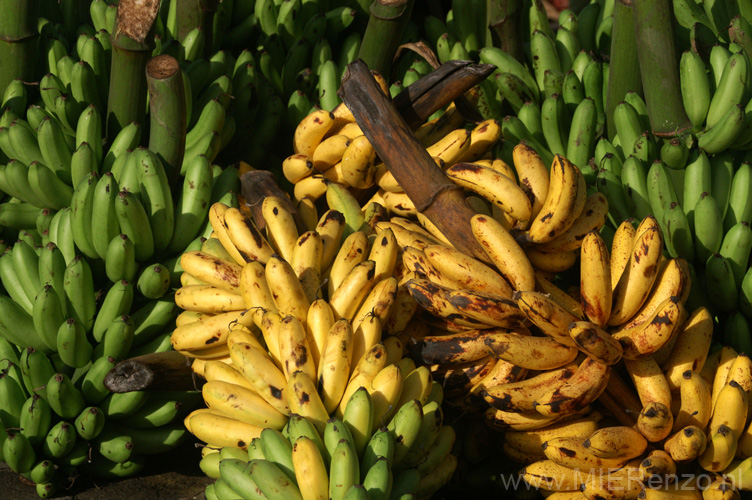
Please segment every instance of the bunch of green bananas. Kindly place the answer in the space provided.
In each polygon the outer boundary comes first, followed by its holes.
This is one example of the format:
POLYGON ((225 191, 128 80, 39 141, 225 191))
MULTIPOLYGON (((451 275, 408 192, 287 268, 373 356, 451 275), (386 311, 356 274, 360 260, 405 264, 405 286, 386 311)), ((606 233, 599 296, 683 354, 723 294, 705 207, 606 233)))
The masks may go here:
POLYGON ((367 390, 362 386, 349 399, 342 419, 334 417, 320 431, 310 420, 295 414, 281 431, 267 428, 249 443, 247 451, 232 447, 206 447, 200 466, 207 475, 218 480, 206 488, 206 498, 273 498, 388 499, 424 498, 433 494, 447 482, 456 468, 457 458, 451 453, 455 438, 454 428, 442 424, 441 386, 434 382, 432 391, 424 403, 416 399, 403 404, 385 426, 373 426, 373 403, 367 390))
MULTIPOLYGON (((153 352, 155 347, 145 344, 133 346, 135 318, 141 330, 160 326, 143 321, 145 311, 141 311, 142 318, 130 317, 126 314, 119 316, 105 332, 104 340, 95 348, 88 344, 83 326, 71 317, 60 325, 58 341, 63 349, 57 352, 44 346, 20 348, 5 339, 0 340, 1 361, 0 380, 0 421, 5 429, 0 435, 3 459, 10 468, 35 483, 39 497, 49 497, 76 476, 79 468, 97 477, 115 478, 130 476, 142 471, 147 456, 166 452, 180 444, 187 434, 179 419, 201 399, 198 392, 173 391, 160 393, 135 392, 115 394, 103 387, 103 379, 117 361, 127 355, 153 352)), ((33 325, 15 325, 24 334, 31 336, 35 333, 33 325)), ((8 308, 5 299, 3 315, 8 308)))
MULTIPOLYGON (((538 1, 526 2, 518 7, 522 12, 525 53, 528 64, 524 64, 494 44, 490 28, 478 22, 487 18, 485 2, 453 2, 445 20, 429 15, 423 22, 424 39, 434 48, 441 62, 457 59, 471 59, 496 66, 495 72, 479 85, 480 96, 478 106, 482 116, 501 120, 505 148, 503 144, 499 155, 511 165, 511 148, 523 140, 536 150, 546 163, 550 164, 555 154, 563 155, 582 170, 590 184, 594 184, 595 172, 589 165, 597 138, 603 134, 605 122, 604 107, 609 65, 602 57, 609 54, 614 4, 612 0, 593 0, 577 14, 567 9, 560 13, 559 26, 555 33, 551 29, 543 4, 538 1)), ((424 62, 413 60, 403 74, 402 86, 431 69, 424 62)))

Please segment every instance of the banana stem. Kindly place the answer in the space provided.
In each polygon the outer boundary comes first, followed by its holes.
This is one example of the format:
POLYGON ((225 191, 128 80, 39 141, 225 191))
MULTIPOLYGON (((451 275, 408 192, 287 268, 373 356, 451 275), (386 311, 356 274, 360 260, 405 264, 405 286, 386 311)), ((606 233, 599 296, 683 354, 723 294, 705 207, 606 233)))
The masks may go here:
POLYGON ((466 205, 462 190, 447 177, 416 138, 389 98, 382 93, 380 87, 363 61, 357 59, 347 66, 338 94, 347 107, 351 110, 358 124, 378 155, 421 213, 425 214, 452 243, 456 248, 485 262, 489 261, 488 256, 472 234, 469 222, 475 212, 466 205))
POLYGON ((155 391, 168 390, 193 390, 200 389, 200 382, 195 381, 187 358, 175 350, 158 353, 149 354, 124 360, 116 365, 107 375, 104 380, 104 386, 113 393, 122 393, 143 390, 155 391), (193 383, 199 383, 198 388, 193 383))
POLYGON ((501 48, 516 59, 524 63, 524 54, 522 48, 522 32, 520 28, 520 19, 518 6, 520 2, 516 0, 489 0, 488 6, 490 27, 497 36, 501 48))
POLYGON ((615 4, 614 21, 612 33, 608 82, 606 98, 606 108, 607 132, 609 140, 613 140, 616 133, 613 116, 616 105, 623 100, 629 91, 634 91, 643 97, 643 91, 638 58, 632 9, 632 0, 617 0, 615 4))
POLYGON ((415 0, 374 0, 370 8, 370 17, 364 33, 358 57, 364 61, 370 69, 376 71, 388 79, 393 59, 401 40, 405 28, 410 17, 415 0))
POLYGON ((166 54, 154 57, 146 64, 146 77, 149 95, 150 122, 149 143, 148 148, 158 155, 162 162, 172 184, 178 177, 185 147, 186 121, 186 107, 182 74, 177 59, 166 54))
POLYGON ((111 141, 124 126, 132 122, 143 123, 146 111, 147 86, 145 69, 153 48, 153 27, 158 11, 159 3, 143 4, 137 0, 121 0, 118 6, 116 24, 111 38, 112 44, 112 55, 107 117, 107 137, 111 141))
POLYGON ((24 0, 0 0, 0 61, 0 89, 5 89, 12 80, 19 78, 27 82, 33 81, 35 77, 35 65, 38 33, 37 28, 37 2, 24 0))
POLYGON ((636 43, 642 83, 652 131, 658 137, 671 137, 678 136, 691 127, 682 102, 678 70, 679 66, 674 37, 672 7, 671 0, 633 0, 633 11, 636 43))

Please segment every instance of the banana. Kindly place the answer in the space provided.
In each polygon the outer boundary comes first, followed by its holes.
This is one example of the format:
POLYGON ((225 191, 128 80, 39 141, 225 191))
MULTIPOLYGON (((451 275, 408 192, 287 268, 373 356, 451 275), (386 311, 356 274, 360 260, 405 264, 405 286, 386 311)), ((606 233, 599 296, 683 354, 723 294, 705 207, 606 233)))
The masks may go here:
POLYGON ((490 168, 471 163, 457 163, 446 170, 447 175, 456 183, 479 194, 497 206, 504 212, 510 215, 513 219, 521 221, 528 221, 531 217, 532 210, 531 203, 526 193, 517 184, 514 180, 490 168))
POLYGON ((578 491, 580 487, 589 477, 590 473, 563 465, 561 465, 549 459, 543 459, 527 465, 519 471, 519 476, 524 480, 526 484, 536 488, 550 492, 559 491, 578 491))
POLYGON ((231 446, 243 449, 247 449, 251 440, 260 436, 262 429, 247 423, 228 417, 209 409, 200 409, 192 412, 186 417, 184 422, 185 428, 199 440, 219 446, 231 446))
POLYGON ((310 379, 315 379, 316 375, 316 366, 309 354, 310 348, 306 335, 305 327, 294 316, 287 316, 281 319, 280 325, 277 331, 280 359, 285 377, 289 380, 291 374, 295 371, 303 371, 310 379))
POLYGON ((349 322, 345 319, 340 319, 333 324, 328 333, 320 359, 317 377, 319 390, 327 412, 331 414, 340 403, 346 388, 352 359, 353 339, 353 333, 349 322))
POLYGON ((581 276, 580 281, 580 293, 583 311, 589 320, 599 327, 605 326, 611 314, 612 298, 610 267, 610 256, 605 242, 598 232, 591 232, 586 234, 582 242, 580 257, 581 276))
POLYGON ((366 260, 354 266, 347 274, 341 284, 329 298, 329 303, 336 319, 343 318, 350 320, 353 319, 366 298, 376 283, 375 276, 375 262, 371 260, 366 260))
POLYGON ((669 342, 677 335, 684 320, 686 312, 678 297, 672 296, 664 301, 657 307, 652 316, 642 323, 630 328, 619 329, 613 333, 614 338, 622 344, 625 359, 638 359, 654 353, 669 342))
POLYGON ((536 401, 535 410, 542 415, 550 417, 575 413, 594 401, 605 389, 610 373, 608 366, 587 357, 578 367, 574 375, 564 384, 560 387, 550 390, 536 401))
POLYGON ((574 360, 578 352, 575 348, 563 345, 555 340, 545 337, 534 337, 500 330, 488 336, 484 341, 486 345, 496 357, 524 368, 536 370, 545 370, 554 369, 566 365, 574 360))
MULTIPOLYGON (((572 164, 582 170, 583 175, 587 172, 589 159, 592 155, 594 149, 595 139, 598 127, 598 106, 592 97, 586 97, 582 94, 584 98, 580 100, 572 112, 572 118, 568 138, 566 156, 572 164)), ((588 173, 590 183, 592 181, 592 173, 588 173)), ((579 95, 573 98, 575 102, 579 95)))
POLYGON ((609 326, 622 324, 632 318, 646 300, 658 273, 658 263, 661 257, 661 251, 663 240, 660 228, 649 228, 642 233, 636 236, 629 262, 613 290, 613 302, 611 315, 608 322, 609 326))
POLYGON ((330 298, 340 286, 351 270, 357 265, 364 261, 368 255, 368 249, 369 245, 367 235, 362 231, 356 231, 345 238, 328 271, 328 294, 330 298))
POLYGON ((703 490, 703 500, 710 500, 714 499, 721 500, 732 500, 740 498, 739 492, 735 488, 731 479, 721 475, 719 475, 714 477, 705 490, 703 490))
POLYGON ((745 87, 748 76, 748 57, 743 53, 734 53, 726 61, 721 75, 716 88, 710 101, 707 113, 706 122, 706 129, 711 129, 720 122, 722 118, 731 107, 741 104, 742 99, 746 92, 745 87))
POLYGON ((579 215, 567 230, 549 242, 540 245, 536 245, 539 250, 547 252, 566 251, 576 250, 580 248, 582 241, 586 234, 593 231, 599 231, 605 224, 609 208, 609 202, 603 193, 598 192, 591 195, 586 198, 584 207, 579 215))
POLYGON ((403 378, 400 370, 397 365, 388 365, 380 371, 374 376, 368 389, 373 403, 374 412, 373 431, 390 420, 391 416, 397 409, 395 406, 398 401, 402 391, 403 385, 403 378))
POLYGON ((69 147, 62 128, 57 121, 46 116, 41 122, 37 129, 37 137, 39 146, 44 164, 48 167, 64 182, 69 185, 72 181, 70 170, 72 152, 70 147, 69 147))
POLYGON ((517 303, 520 309, 534 325, 544 333, 563 345, 571 346, 577 345, 567 332, 570 324, 582 320, 555 301, 545 293, 534 291, 524 291, 516 292, 513 298, 517 303))
POLYGON ((702 307, 691 312, 690 316, 682 326, 672 352, 662 365, 664 371, 670 387, 675 390, 681 386, 684 375, 687 370, 697 371, 703 367, 707 359, 713 330, 713 320, 707 308, 702 307))
POLYGON ((287 385, 283 374, 266 353, 247 343, 235 343, 230 349, 230 355, 235 366, 237 366, 259 395, 279 412, 287 416, 290 411, 286 397, 285 389, 287 385))
POLYGON ((549 189, 543 206, 537 216, 533 220, 524 236, 525 242, 538 243, 544 243, 549 242, 569 229, 583 210, 586 198, 585 194, 584 179, 575 166, 561 156, 556 156, 552 165, 549 181, 549 189))
POLYGON ((176 327, 171 336, 171 342, 174 349, 184 351, 194 351, 226 344, 231 324, 236 323, 249 327, 253 320, 252 315, 247 313, 246 310, 241 310, 202 316, 196 321, 176 327))
POLYGON ((494 294, 503 297, 510 298, 512 294, 512 289, 504 278, 491 268, 474 258, 454 249, 441 245, 429 245, 424 248, 424 252, 431 265, 442 275, 456 284, 458 288, 494 294))
POLYGON ((532 266, 520 246, 503 226, 491 218, 481 215, 475 215, 471 220, 471 228, 476 239, 481 245, 502 274, 512 285, 514 289, 521 291, 533 290, 535 286, 532 266))
POLYGON ((748 398, 746 393, 739 383, 734 380, 732 380, 724 384, 718 395, 709 424, 711 429, 716 428, 722 424, 729 427, 735 436, 741 436, 744 430, 748 411, 748 398), (725 409, 721 412, 715 411, 715 407, 725 409))
POLYGON ((537 399, 546 393, 553 387, 559 387, 572 377, 576 370, 576 365, 570 364, 558 369, 547 371, 521 381, 486 387, 481 393, 486 402, 496 409, 506 411, 529 412, 534 410, 537 399))
POLYGON ((607 365, 614 365, 622 358, 623 350, 622 345, 608 333, 596 325, 592 323, 584 321, 577 321, 569 324, 568 331, 570 336, 578 348, 591 358, 607 365))
POLYGON ((236 208, 231 207, 224 211, 224 216, 223 225, 230 241, 241 257, 243 262, 250 262, 256 260, 264 264, 268 261, 274 251, 268 241, 261 233, 253 221, 247 218, 236 208))
POLYGON ((622 184, 626 197, 627 204, 631 212, 641 219, 652 214, 653 210, 650 203, 650 199, 647 181, 647 170, 643 161, 633 154, 626 158, 622 168, 621 176, 622 184))
POLYGON ((737 137, 743 129, 745 112, 741 105, 737 104, 731 106, 721 117, 716 125, 711 128, 707 128, 703 134, 699 135, 697 145, 707 153, 712 154, 719 153, 725 150, 737 137))
POLYGON ((706 381, 696 372, 688 370, 684 372, 682 381, 680 386, 681 406, 676 416, 674 423, 674 433, 688 425, 694 425, 701 428, 706 428, 711 416, 712 404, 710 389, 706 381))
POLYGON ((651 403, 656 402, 661 404, 667 407, 671 407, 672 397, 670 390, 664 375, 660 368, 653 358, 647 357, 636 360, 625 359, 625 365, 634 384, 643 407, 651 403))
POLYGON ((208 407, 224 415, 253 425, 260 428, 281 429, 287 422, 287 418, 254 392, 245 387, 217 380, 206 382, 202 388, 202 394, 208 407))
POLYGON ((698 427, 691 426, 687 426, 666 439, 664 443, 664 449, 677 464, 684 463, 694 460, 702 455, 707 445, 707 438, 703 430, 698 427))
POLYGON ((543 451, 547 458, 557 464, 575 469, 586 470, 598 472, 611 469, 620 468, 628 461, 628 458, 619 457, 613 458, 605 458, 599 457, 591 453, 589 448, 585 446, 580 438, 574 437, 557 437, 544 442, 542 446, 543 451))
POLYGON ((591 435, 582 443, 584 448, 597 457, 608 459, 632 459, 641 456, 647 448, 648 442, 638 431, 630 427, 622 426, 616 426, 614 427, 605 427, 598 430, 591 435))
POLYGON ((301 153, 311 157, 316 148, 321 142, 327 133, 335 123, 335 116, 329 111, 323 110, 319 110, 311 113, 302 120, 297 126, 294 133, 293 142, 293 148, 295 153, 301 153))
POLYGON ((713 472, 718 472, 722 471, 728 467, 734 458, 737 448, 737 440, 738 436, 734 434, 730 428, 722 424, 715 428, 711 428, 708 435, 708 439, 706 447, 704 451, 698 458, 698 464, 704 469, 713 472))

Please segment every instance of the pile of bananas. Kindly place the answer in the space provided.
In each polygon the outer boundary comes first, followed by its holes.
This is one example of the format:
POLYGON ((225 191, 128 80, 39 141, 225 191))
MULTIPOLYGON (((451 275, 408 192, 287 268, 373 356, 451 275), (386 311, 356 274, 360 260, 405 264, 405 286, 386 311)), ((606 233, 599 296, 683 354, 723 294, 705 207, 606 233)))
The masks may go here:
MULTIPOLYGON (((207 381, 201 390, 208 408, 194 411, 184 421, 190 432, 213 448, 232 447, 246 449, 253 446, 251 438, 289 429, 295 419, 303 419, 316 435, 327 437, 333 416, 352 426, 357 443, 348 460, 361 456, 372 434, 383 425, 396 425, 400 444, 408 449, 422 428, 424 433, 423 449, 412 450, 419 460, 430 454, 432 460, 420 466, 425 488, 436 490, 450 478, 457 460, 447 457, 455 436, 448 425, 432 447, 435 436, 421 426, 423 411, 439 412, 436 391, 442 392, 427 367, 416 367, 411 358, 403 358, 404 345, 396 335, 382 339, 382 330, 402 332, 411 310, 397 308, 398 284, 394 275, 399 249, 394 233, 388 228, 368 238, 369 224, 343 238, 349 218, 332 208, 320 217, 302 216, 312 228, 298 235, 293 213, 281 198, 266 197, 262 205, 266 235, 240 209, 215 202, 208 215, 214 232, 200 250, 182 254, 182 287, 175 292, 175 301, 185 311, 178 316, 171 340, 173 348, 194 359, 192 369, 207 381), (401 430, 409 413, 410 431, 401 430)), ((440 423, 432 412, 431 432, 439 433, 440 423)), ((421 474, 411 472, 414 490, 421 474)), ((326 475, 314 478, 326 487, 326 475)), ((335 200, 336 191, 327 198, 335 200)))
POLYGON ((207 498, 225 498, 228 490, 243 498, 261 490, 266 497, 331 499, 352 498, 425 498, 437 491, 452 476, 457 460, 451 451, 455 436, 453 428, 442 424, 441 387, 437 384, 419 399, 407 400, 383 425, 373 420, 376 398, 372 400, 365 386, 360 387, 349 397, 342 418, 332 417, 322 426, 309 418, 293 413, 282 431, 266 428, 250 442, 247 452, 234 447, 205 447, 200 466, 208 476, 218 479, 206 489, 207 498))

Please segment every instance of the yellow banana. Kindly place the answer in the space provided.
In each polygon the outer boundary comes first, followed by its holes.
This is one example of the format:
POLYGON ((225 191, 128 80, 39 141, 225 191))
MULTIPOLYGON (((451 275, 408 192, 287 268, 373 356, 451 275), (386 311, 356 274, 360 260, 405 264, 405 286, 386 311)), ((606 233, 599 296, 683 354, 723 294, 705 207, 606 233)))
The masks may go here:
POLYGON ((374 185, 376 171, 374 161, 376 157, 376 152, 368 139, 363 135, 353 138, 342 155, 341 164, 343 178, 347 186, 353 187, 359 189, 366 189, 374 185))
POLYGON ((351 139, 363 135, 363 131, 357 123, 351 122, 352 123, 347 123, 338 130, 337 133, 343 135, 351 139))
POLYGON ((447 176, 455 183, 480 195, 500 208, 503 212, 507 213, 514 219, 520 221, 528 221, 531 217, 531 203, 525 192, 515 181, 491 168, 485 167, 472 163, 457 163, 446 170, 447 176))
POLYGON ((336 291, 329 298, 329 303, 336 319, 345 318, 351 321, 375 284, 375 261, 367 260, 358 264, 352 268, 336 291))
POLYGON ((584 319, 584 313, 580 304, 580 300, 576 299, 560 288, 548 278, 541 271, 535 271, 535 281, 536 291, 546 294, 555 302, 560 306, 579 319, 584 319))
POLYGON ((353 345, 352 350, 350 372, 354 370, 356 362, 377 343, 381 342, 382 334, 382 323, 378 316, 368 316, 363 321, 359 322, 358 326, 353 333, 353 345))
POLYGON ((531 263, 520 246, 507 230, 492 218, 481 215, 474 215, 471 220, 471 226, 473 234, 478 242, 501 273, 511 284, 514 289, 520 291, 535 290, 535 275, 531 263))
POLYGON ((678 297, 670 297, 663 302, 646 321, 631 328, 621 329, 613 333, 613 337, 620 342, 624 350, 624 358, 629 359, 639 359, 656 352, 678 334, 686 312, 678 297))
POLYGON ((231 208, 220 202, 216 202, 209 207, 208 217, 213 230, 214 237, 218 238, 224 248, 234 261, 238 264, 242 265, 247 261, 234 244, 224 223, 225 213, 231 208))
POLYGON ((335 117, 333 113, 320 109, 312 112, 299 122, 294 132, 293 139, 293 148, 294 152, 312 156, 316 148, 335 123, 335 117))
POLYGON ((434 238, 439 241, 439 243, 445 246, 453 247, 452 243, 448 240, 446 236, 440 231, 430 219, 421 213, 416 213, 417 219, 421 226, 434 238))
POLYGON ((610 253, 611 285, 612 289, 615 287, 628 263, 634 247, 635 228, 630 220, 624 220, 618 227, 615 232, 612 243, 610 253))
POLYGON ((456 283, 458 288, 494 294, 506 298, 511 298, 513 291, 508 282, 497 272, 490 267, 476 259, 458 250, 441 245, 428 245, 423 251, 431 265, 440 273, 452 282, 456 283))
POLYGON ((215 381, 225 382, 240 386, 241 386, 256 393, 252 386, 238 370, 231 364, 216 360, 207 360, 204 365, 203 376, 208 382, 215 381))
POLYGON ((375 280, 380 281, 393 275, 400 251, 395 235, 391 229, 385 229, 375 236, 370 246, 370 250, 367 259, 375 262, 375 280))
POLYGON ((547 491, 562 491, 562 492, 579 490, 581 485, 586 482, 589 476, 589 471, 573 468, 563 465, 561 465, 550 459, 545 459, 528 465, 519 471, 519 476, 528 484, 532 487, 547 491))
POLYGON ((383 324, 386 323, 397 293, 398 283, 396 279, 392 277, 388 277, 378 281, 363 301, 363 303, 353 317, 352 324, 353 329, 357 331, 362 322, 368 321, 369 318, 373 317, 379 320, 380 329, 383 324))
POLYGON ((562 418, 558 415, 554 416, 545 416, 536 411, 526 412, 511 412, 500 410, 490 407, 485 412, 486 423, 493 428, 506 431, 509 430, 526 431, 542 429, 562 418))
POLYGON ((443 137, 425 149, 429 155, 441 159, 448 168, 458 161, 471 146, 471 131, 463 128, 458 128, 448 133, 443 137))
POLYGON ((701 428, 693 426, 686 426, 679 431, 667 438, 664 444, 664 450, 670 455, 674 462, 678 464, 692 461, 699 457, 705 450, 707 443, 707 437, 701 428))
POLYGON ((317 233, 321 236, 322 246, 321 269, 327 270, 340 249, 342 236, 345 228, 345 218, 341 212, 334 210, 328 210, 321 217, 316 228, 317 233))
POLYGON ((554 239, 568 230, 583 211, 586 198, 586 187, 584 178, 578 168, 560 155, 556 155, 550 170, 549 187, 544 203, 536 217, 531 222, 528 230, 522 235, 525 240, 532 243, 545 243, 554 239))
POLYGON ((212 314, 226 312, 242 310, 247 308, 242 296, 210 285, 191 285, 179 288, 175 293, 175 299, 176 305, 186 310, 212 314))
POLYGON ((310 346, 307 337, 305 327, 293 316, 287 316, 282 319, 278 331, 278 340, 280 361, 282 365, 284 375, 288 380, 293 372, 297 371, 301 371, 312 379, 316 379, 316 366, 313 359, 310 355, 310 346))
POLYGON ((319 143, 317 147, 315 148, 311 159, 313 168, 320 172, 324 172, 340 161, 351 140, 348 136, 341 134, 335 134, 328 137, 319 143))
POLYGON ((636 429, 626 426, 614 426, 599 429, 582 442, 583 446, 593 455, 600 458, 609 459, 632 459, 641 456, 646 450, 648 443, 646 439, 636 429))
POLYGON ((495 119, 488 119, 479 123, 471 130, 470 141, 470 146, 465 152, 459 160, 465 162, 473 162, 482 158, 491 151, 492 147, 496 144, 501 137, 501 126, 499 121, 495 119))
POLYGON ((383 343, 378 343, 373 346, 356 361, 355 367, 352 371, 345 390, 335 413, 338 418, 342 418, 346 405, 353 393, 361 387, 369 388, 373 380, 376 376, 386 365, 387 359, 386 349, 383 343))
POLYGON ((298 231, 292 214, 283 200, 277 197, 271 196, 266 196, 262 203, 262 212, 266 225, 266 229, 269 242, 276 252, 286 261, 291 262, 295 245, 299 237, 298 231))
POLYGON ((426 278, 438 286, 447 289, 458 289, 463 287, 461 285, 443 273, 429 261, 427 256, 423 250, 410 246, 402 247, 401 259, 403 268, 407 271, 426 278))
POLYGON ((381 221, 376 224, 376 230, 377 234, 381 231, 388 228, 392 230, 395 237, 400 247, 411 246, 421 250, 425 248, 427 245, 438 244, 440 243, 432 237, 428 237, 420 233, 406 229, 398 224, 391 222, 381 221))
POLYGON ((393 364, 384 367, 372 380, 371 384, 367 388, 373 404, 374 418, 372 432, 388 423, 392 415, 397 411, 396 404, 399 400, 403 387, 403 380, 401 372, 397 365, 393 364))
POLYGON ((538 398, 546 393, 552 388, 562 385, 573 376, 577 368, 574 363, 558 369, 546 371, 524 380, 488 387, 482 391, 482 396, 489 405, 499 410, 525 412, 533 411, 538 398))
POLYGON ((636 236, 634 245, 629 262, 613 290, 613 302, 611 315, 608 324, 613 326, 623 324, 630 320, 639 310, 649 295, 659 269, 659 265, 662 254, 663 238, 659 228, 651 228, 636 236))
POLYGON ((643 406, 637 420, 637 428, 649 442, 655 442, 663 440, 671 433, 673 425, 673 418, 670 407, 656 401, 652 401, 643 406))
POLYGON ((209 316, 203 316, 196 321, 177 327, 173 332, 170 339, 172 345, 175 350, 186 351, 200 350, 225 344, 230 330, 230 324, 237 322, 249 327, 252 322, 252 315, 245 311, 233 311, 209 316))
POLYGON ((294 197, 296 201, 300 201, 306 197, 315 202, 325 194, 330 181, 322 174, 314 174, 303 179, 295 183, 293 190, 294 197))
POLYGON ((375 168, 375 175, 374 179, 379 188, 385 192, 402 192, 405 190, 399 184, 389 169, 383 164, 378 164, 375 168))
POLYGON ((689 317, 682 325, 671 353, 661 366, 665 372, 669 387, 673 390, 678 389, 683 382, 684 373, 688 370, 699 372, 704 366, 707 359, 713 332, 713 319, 707 307, 699 307, 691 313, 689 317))
POLYGON ((271 294, 279 313, 283 317, 290 315, 296 317, 304 326, 306 322, 307 312, 310 304, 305 292, 292 267, 288 262, 279 256, 273 255, 267 262, 265 268, 265 277, 271 294))
POLYGON ((525 326, 525 314, 519 309, 514 301, 497 295, 469 290, 458 290, 445 292, 446 300, 462 315, 473 320, 496 327, 513 328, 525 326))
POLYGON ((629 328, 637 325, 647 320, 661 304, 666 299, 672 297, 678 297, 680 302, 685 303, 687 299, 691 285, 691 279, 688 265, 685 259, 679 258, 676 258, 663 261, 650 293, 644 304, 631 320, 622 327, 629 328))
POLYGON ((608 212, 608 202, 604 194, 597 191, 586 198, 584 206, 579 215, 568 229, 553 239, 538 246, 542 251, 549 252, 561 252, 575 250, 579 248, 583 238, 588 233, 593 231, 598 232, 604 226, 608 212))
POLYGON ((366 234, 362 231, 356 231, 349 235, 342 243, 328 271, 328 295, 330 298, 342 283, 350 271, 358 264, 366 260, 369 252, 369 243, 366 234))
POLYGON ((331 414, 339 404, 346 388, 349 379, 353 348, 353 333, 349 321, 345 319, 340 319, 333 324, 328 333, 321 356, 316 379, 321 398, 328 413, 331 414))
POLYGON ((704 491, 702 495, 703 500, 740 500, 740 493, 734 486, 733 482, 728 478, 721 475, 716 475, 704 491))
POLYGON ((520 143, 515 146, 512 151, 514 168, 516 172, 521 187, 531 201, 531 219, 536 217, 542 208, 547 196, 549 185, 549 169, 542 161, 539 155, 530 147, 524 143, 520 143))
POLYGON ((270 405, 254 391, 245 387, 222 381, 214 380, 202 385, 202 394, 207 407, 228 417, 245 422, 259 428, 270 428, 281 430, 289 419, 270 405))
POLYGON ((667 484, 673 481, 675 478, 677 470, 676 464, 668 453, 661 449, 652 449, 639 465, 638 478, 645 482, 652 481, 661 484, 667 484))
POLYGON ((269 243, 252 220, 245 217, 237 208, 231 207, 226 210, 224 214, 224 225, 228 236, 238 252, 243 256, 246 262, 258 261, 265 264, 274 251, 269 243))
MULTIPOLYGON (((747 395, 747 399, 752 405, 752 377, 752 361, 746 353, 739 353, 734 361, 731 365, 727 377, 727 382, 734 381, 740 385, 747 395)), ((748 411, 748 415, 752 415, 752 406, 748 411)))
POLYGON ((560 387, 553 388, 537 400, 535 406, 536 411, 546 416, 565 415, 577 413, 597 399, 607 386, 610 373, 609 366, 589 358, 585 358, 578 367, 574 375, 564 384, 560 387))
POLYGON ((480 380, 469 389, 463 399, 463 404, 469 407, 482 407, 486 405, 482 395, 486 388, 519 381, 527 376, 528 370, 516 366, 506 361, 498 359, 491 370, 480 380))
POLYGON ((599 327, 605 326, 611 314, 612 296, 610 269, 610 259, 608 249, 604 240, 598 232, 591 232, 586 234, 582 242, 580 254, 580 293, 583 310, 588 319, 599 327))
POLYGON ((315 379, 312 379, 302 371, 295 371, 290 375, 287 385, 287 395, 289 406, 291 413, 303 416, 313 424, 322 436, 324 432, 329 415, 317 390, 315 379))
POLYGON ((260 436, 262 428, 236 419, 225 416, 208 409, 201 409, 193 412, 185 418, 185 426, 197 439, 220 447, 229 446, 246 450, 252 439, 260 436))
POLYGON ((260 327, 261 317, 265 311, 279 312, 273 298, 265 277, 265 267, 260 261, 251 261, 243 267, 240 276, 240 293, 244 300, 246 306, 253 315, 255 324, 260 327))
POLYGON ((737 436, 730 428, 722 424, 717 427, 711 428, 708 435, 707 445, 704 451, 698 458, 698 463, 703 469, 713 472, 720 472, 727 468, 735 457, 737 449, 737 436))
POLYGON ((517 302, 518 306, 528 319, 545 334, 562 344, 567 346, 576 347, 577 345, 568 333, 569 325, 581 319, 553 300, 551 295, 535 291, 515 292, 513 299, 517 302))
POLYGON ((236 343, 230 349, 230 355, 234 364, 243 374, 262 398, 279 412, 289 416, 290 412, 285 391, 287 383, 283 374, 268 354, 249 344, 243 343, 236 343))
POLYGON ((240 294, 239 283, 240 279, 241 268, 238 264, 220 259, 199 251, 190 251, 184 253, 180 259, 180 264, 184 271, 204 283, 236 294, 240 294))
POLYGON ((604 458, 598 457, 591 453, 580 438, 576 437, 557 437, 544 442, 542 446, 545 455, 549 459, 560 465, 580 470, 601 472, 611 469, 621 468, 629 459, 621 458, 604 458))
POLYGON ((298 487, 304 500, 328 500, 329 496, 329 481, 327 467, 325 462, 318 448, 312 439, 306 436, 300 436, 292 445, 292 463, 295 474, 298 487))
POLYGON ((401 192, 394 192, 384 191, 380 193, 384 201, 384 205, 388 210, 391 213, 404 217, 417 216, 417 210, 414 203, 407 193, 401 192))
POLYGON ((607 365, 613 365, 617 363, 621 360, 623 352, 621 344, 616 340, 607 332, 591 322, 585 321, 577 321, 570 324, 568 328, 569 335, 579 350, 583 352, 590 357, 607 365))
POLYGON ((521 367, 533 370, 548 370, 558 368, 572 362, 576 357, 578 352, 576 348, 567 346, 547 337, 534 337, 501 330, 497 334, 495 332, 484 341, 493 355, 521 367))
POLYGON ((726 425, 734 432, 735 436, 741 436, 745 428, 748 414, 748 398, 747 394, 741 386, 735 380, 729 380, 723 387, 719 393, 709 424, 710 429, 716 428, 722 424, 726 425))
POLYGON ((337 104, 332 111, 335 122, 330 129, 329 134, 330 135, 337 133, 344 127, 352 125, 357 125, 355 118, 350 109, 343 103, 337 104))
POLYGON ((553 424, 538 430, 522 431, 509 430, 504 433, 504 442, 510 447, 526 453, 536 453, 545 458, 541 447, 544 441, 558 437, 575 437, 583 440, 594 433, 599 427, 599 417, 590 415, 589 416, 553 424))
POLYGON ((731 346, 722 346, 720 357, 717 369, 715 371, 711 387, 712 409, 714 409, 721 390, 726 384, 730 369, 738 354, 731 346))
POLYGON ((302 287, 309 302, 316 300, 319 290, 321 282, 321 271, 320 267, 323 248, 320 235, 315 231, 305 231, 298 239, 293 250, 291 265, 300 282, 302 287))
POLYGON ((649 403, 654 402, 660 403, 670 408, 672 401, 672 395, 665 377, 662 371, 653 358, 649 357, 634 360, 628 359, 624 360, 625 366, 634 384, 643 407, 649 403))
POLYGON ((710 389, 706 381, 696 372, 688 370, 684 372, 680 386, 680 398, 681 406, 675 417, 673 431, 676 432, 685 426, 692 425, 705 429, 711 417, 711 396, 710 389))
POLYGON ((314 169, 314 165, 311 157, 303 154, 292 154, 283 160, 282 165, 283 174, 288 181, 294 184, 307 177, 313 173, 314 169))

